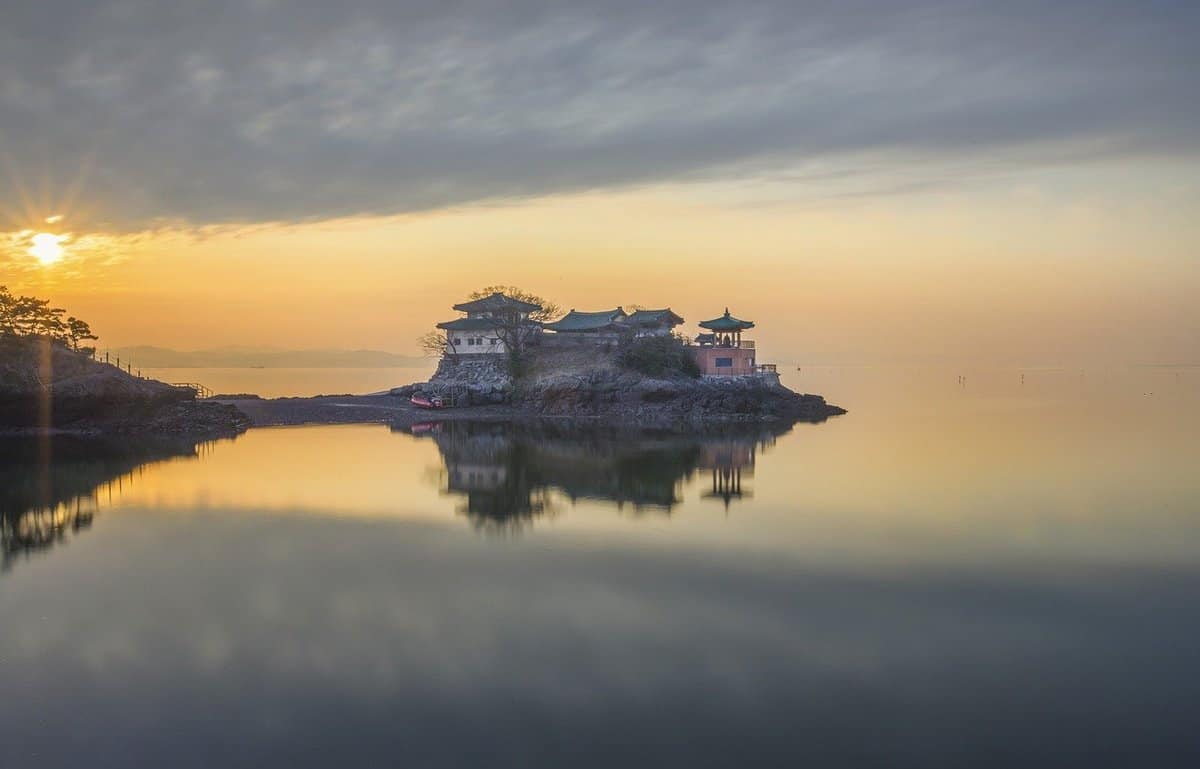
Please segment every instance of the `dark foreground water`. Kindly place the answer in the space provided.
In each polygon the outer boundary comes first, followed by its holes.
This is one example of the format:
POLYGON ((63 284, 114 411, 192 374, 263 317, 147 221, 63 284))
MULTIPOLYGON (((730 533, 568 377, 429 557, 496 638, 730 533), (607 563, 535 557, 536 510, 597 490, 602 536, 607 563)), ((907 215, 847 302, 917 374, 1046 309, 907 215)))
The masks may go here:
POLYGON ((1098 372, 973 372, 962 387, 953 371, 812 371, 813 387, 852 412, 819 426, 683 436, 612 430, 445 425, 410 434, 375 425, 269 429, 210 445, 101 446, 60 440, 0 447, 3 568, 0 578, 0 767, 594 766, 1185 767, 1200 765, 1200 408, 1200 371, 1098 372))

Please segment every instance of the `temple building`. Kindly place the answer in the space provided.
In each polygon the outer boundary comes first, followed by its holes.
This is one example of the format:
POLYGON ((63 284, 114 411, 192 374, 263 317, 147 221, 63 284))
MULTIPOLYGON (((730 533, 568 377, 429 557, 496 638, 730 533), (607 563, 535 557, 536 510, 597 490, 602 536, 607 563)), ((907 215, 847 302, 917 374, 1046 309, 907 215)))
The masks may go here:
POLYGON ((542 324, 545 330, 555 332, 556 338, 569 342, 588 343, 599 343, 616 342, 627 329, 625 322, 628 316, 621 307, 610 310, 591 312, 582 312, 572 309, 562 318, 554 322, 542 324))
POLYGON ((628 314, 620 306, 611 310, 582 312, 572 309, 567 315, 555 322, 543 324, 543 329, 554 332, 556 342, 590 342, 600 344, 619 341, 623 337, 667 336, 677 326, 683 323, 683 319, 668 308, 655 310, 639 310, 628 314))
POLYGON ((447 336, 447 352, 458 355, 471 354, 501 354, 508 352, 508 341, 514 334, 535 335, 541 332, 541 325, 530 319, 529 315, 542 309, 539 305, 518 300, 499 293, 494 293, 484 298, 453 305, 453 309, 465 313, 465 317, 437 324, 437 328, 445 331, 447 336))
POLYGON ((697 324, 708 333, 701 333, 696 339, 696 345, 692 348, 703 376, 746 376, 758 373, 755 358, 755 342, 742 339, 742 332, 754 328, 755 324, 751 321, 742 320, 732 316, 727 307, 723 316, 697 324))
POLYGON ((624 320, 625 325, 632 330, 635 337, 652 336, 665 336, 671 334, 674 328, 683 323, 684 319, 676 314, 669 308, 654 310, 638 310, 628 315, 624 320))
MULTIPOLYGON (((446 354, 453 357, 508 354, 510 344, 519 338, 521 347, 528 343, 557 347, 581 344, 612 350, 624 340, 647 337, 668 337, 685 320, 668 308, 627 312, 621 307, 596 311, 571 310, 556 321, 541 323, 529 317, 542 309, 539 305, 519 300, 501 293, 495 293, 483 298, 453 305, 464 317, 436 324, 446 335, 446 354)), ((689 348, 703 376, 716 377, 758 376, 778 379, 777 367, 757 363, 755 341, 743 339, 743 333, 755 327, 755 322, 734 318, 727 307, 722 316, 699 322, 702 331, 689 348)))

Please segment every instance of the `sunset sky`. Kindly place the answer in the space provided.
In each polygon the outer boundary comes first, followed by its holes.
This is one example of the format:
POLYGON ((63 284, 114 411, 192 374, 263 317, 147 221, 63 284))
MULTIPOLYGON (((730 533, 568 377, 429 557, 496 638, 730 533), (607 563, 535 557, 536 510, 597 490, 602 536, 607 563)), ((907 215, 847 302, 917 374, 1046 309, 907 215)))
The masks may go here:
POLYGON ((1192 2, 713 2, 287 2, 271 0, 167 4, 137 0, 54 0, 7 9, 0 35, 0 285, 50 298, 91 322, 105 347, 150 344, 186 349, 233 345, 380 349, 416 355, 415 336, 455 314, 448 307, 484 284, 511 283, 576 309, 669 305, 693 324, 729 309, 756 322, 763 360, 857 363, 920 361, 1200 363, 1200 4, 1192 2))

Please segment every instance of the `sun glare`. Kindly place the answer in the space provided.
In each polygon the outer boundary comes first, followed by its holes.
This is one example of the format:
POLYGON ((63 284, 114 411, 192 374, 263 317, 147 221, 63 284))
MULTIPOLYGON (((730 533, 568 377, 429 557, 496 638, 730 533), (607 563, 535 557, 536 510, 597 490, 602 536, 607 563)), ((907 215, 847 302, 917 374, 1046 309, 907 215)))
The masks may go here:
POLYGON ((29 254, 34 257, 43 265, 49 265, 58 262, 64 254, 63 244, 65 237, 51 233, 40 232, 34 235, 31 240, 31 245, 28 250, 29 254))

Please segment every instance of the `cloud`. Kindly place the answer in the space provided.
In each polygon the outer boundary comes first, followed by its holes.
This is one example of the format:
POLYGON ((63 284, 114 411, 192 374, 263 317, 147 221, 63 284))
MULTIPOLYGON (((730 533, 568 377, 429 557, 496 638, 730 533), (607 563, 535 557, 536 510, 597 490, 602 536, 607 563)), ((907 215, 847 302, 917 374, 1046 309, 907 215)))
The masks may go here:
POLYGON ((193 225, 398 213, 495 199, 694 178, 744 178, 814 163, 825 169, 864 155, 884 159, 880 174, 921 165, 1003 156, 1036 165, 1060 146, 1115 154, 1195 152, 1200 109, 1193 97, 1200 12, 1190 3, 778 2, 488 2, 276 1, 164 4, 138 0, 55 0, 9 10, 0 33, 0 205, 12 220, 65 213, 111 229, 140 229, 172 221, 193 225))

